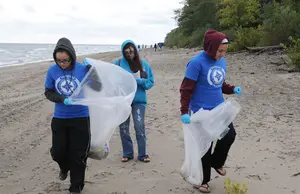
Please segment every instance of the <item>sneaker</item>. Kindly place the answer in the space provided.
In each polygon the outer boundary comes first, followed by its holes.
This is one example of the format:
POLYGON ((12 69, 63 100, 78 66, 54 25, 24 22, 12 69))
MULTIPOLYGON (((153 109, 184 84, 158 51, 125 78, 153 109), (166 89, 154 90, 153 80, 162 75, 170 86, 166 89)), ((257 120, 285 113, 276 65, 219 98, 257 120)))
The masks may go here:
POLYGON ((70 194, 82 194, 82 192, 70 192, 70 194))
POLYGON ((62 181, 66 180, 68 176, 68 172, 66 172, 60 171, 59 175, 59 179, 62 181))

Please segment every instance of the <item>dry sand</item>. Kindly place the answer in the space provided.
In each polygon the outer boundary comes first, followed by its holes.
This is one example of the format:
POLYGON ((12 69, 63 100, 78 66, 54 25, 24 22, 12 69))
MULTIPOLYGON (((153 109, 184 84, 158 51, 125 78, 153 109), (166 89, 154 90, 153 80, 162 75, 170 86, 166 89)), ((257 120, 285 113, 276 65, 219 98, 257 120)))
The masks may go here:
MULTIPOLYGON (((242 110, 235 122, 238 136, 230 152, 226 166, 229 178, 247 183, 249 187, 249 194, 281 194, 300 193, 300 176, 291 176, 300 172, 300 74, 277 71, 278 67, 269 63, 279 60, 279 54, 273 55, 264 54, 258 55, 243 54, 227 55, 228 65, 228 82, 243 87, 243 95, 236 98, 242 106, 242 110)), ((184 157, 184 145, 179 112, 179 87, 182 80, 186 62, 197 51, 189 50, 167 50, 160 52, 154 52, 147 50, 141 52, 142 56, 149 61, 153 69, 156 82, 152 90, 148 92, 149 104, 146 115, 146 128, 148 136, 148 150, 152 161, 146 165, 135 160, 125 164, 120 162, 121 156, 121 147, 118 130, 111 141, 111 152, 108 158, 102 161, 89 160, 86 176, 86 186, 84 190, 86 194, 167 194, 172 193, 183 194, 199 193, 183 180, 179 173, 184 157)), ((16 67, 0 68, 0 134, 0 194, 68 194, 69 179, 63 182, 58 180, 58 165, 51 160, 49 152, 51 141, 50 122, 54 104, 46 100, 43 94, 43 85, 46 71, 51 63, 47 62, 16 67)), ((213 170, 211 185, 213 194, 226 194, 223 187, 224 177, 218 177, 213 170)), ((119 56, 119 52, 97 54, 91 57, 109 61, 119 56)))

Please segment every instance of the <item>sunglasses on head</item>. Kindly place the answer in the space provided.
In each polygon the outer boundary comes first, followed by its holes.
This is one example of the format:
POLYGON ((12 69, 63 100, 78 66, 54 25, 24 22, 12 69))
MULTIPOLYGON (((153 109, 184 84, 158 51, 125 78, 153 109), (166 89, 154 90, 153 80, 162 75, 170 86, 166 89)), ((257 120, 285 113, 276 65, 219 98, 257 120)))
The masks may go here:
POLYGON ((71 61, 70 57, 69 59, 56 59, 56 62, 59 63, 67 63, 71 62, 71 61))

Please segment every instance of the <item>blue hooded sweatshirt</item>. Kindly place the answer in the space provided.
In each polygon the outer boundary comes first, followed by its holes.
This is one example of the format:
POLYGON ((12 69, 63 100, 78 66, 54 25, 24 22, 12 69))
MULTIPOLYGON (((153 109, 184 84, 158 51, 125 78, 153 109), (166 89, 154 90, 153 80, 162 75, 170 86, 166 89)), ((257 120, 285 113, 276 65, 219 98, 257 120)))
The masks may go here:
MULTIPOLYGON (((154 79, 151 67, 150 66, 145 60, 142 60, 142 66, 145 73, 146 71, 146 78, 141 78, 145 80, 142 85, 138 85, 137 88, 137 89, 133 102, 133 104, 140 104, 146 106, 147 102, 146 91, 147 90, 151 89, 154 84, 154 79)), ((124 69, 130 73, 134 73, 130 68, 129 64, 128 63, 123 54, 124 46, 125 48, 126 44, 131 43, 135 46, 137 51, 138 51, 138 49, 135 43, 131 40, 127 40, 122 43, 121 48, 122 55, 121 59, 116 59, 114 62, 115 65, 119 65, 119 60, 120 62, 120 67, 124 69)))

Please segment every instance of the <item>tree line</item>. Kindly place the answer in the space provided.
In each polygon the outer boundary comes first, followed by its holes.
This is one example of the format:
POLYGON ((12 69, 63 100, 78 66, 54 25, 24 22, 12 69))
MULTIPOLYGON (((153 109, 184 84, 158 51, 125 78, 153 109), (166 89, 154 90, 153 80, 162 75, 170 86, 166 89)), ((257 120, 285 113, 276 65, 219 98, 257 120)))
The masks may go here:
POLYGON ((216 29, 228 35, 232 43, 229 48, 229 51, 237 51, 242 50, 246 47, 263 46, 282 45, 286 48, 294 63, 298 63, 300 69, 300 0, 184 0, 182 8, 174 11, 174 18, 177 22, 178 26, 166 35, 165 44, 168 47, 202 47, 204 32, 209 29, 216 29))

